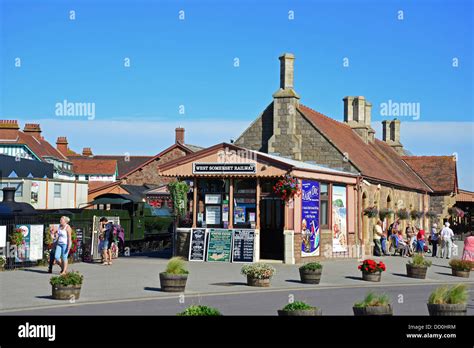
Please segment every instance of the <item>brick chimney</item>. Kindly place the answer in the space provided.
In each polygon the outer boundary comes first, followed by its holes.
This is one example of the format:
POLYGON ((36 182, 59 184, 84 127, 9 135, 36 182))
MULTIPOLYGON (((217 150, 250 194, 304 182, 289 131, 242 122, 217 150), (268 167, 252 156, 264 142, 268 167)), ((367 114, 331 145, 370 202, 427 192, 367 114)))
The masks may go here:
POLYGON ((68 154, 68 142, 67 137, 58 137, 56 142, 56 146, 57 150, 63 154, 65 156, 69 155, 68 154))
POLYGON ((82 155, 88 157, 92 157, 93 155, 92 151, 90 147, 84 147, 82 151, 82 155))
POLYGON ((26 123, 24 127, 23 132, 33 136, 34 137, 39 140, 42 139, 41 134, 42 130, 41 132, 40 124, 26 123))
POLYGON ((393 121, 387 120, 382 121, 382 129, 383 133, 382 136, 383 141, 390 145, 397 153, 401 155, 405 155, 405 150, 404 152, 403 146, 400 141, 400 127, 401 121, 395 118, 393 121))
POLYGON ((185 144, 185 129, 181 127, 179 127, 175 129, 175 143, 185 144))
POLYGON ((16 120, 0 120, 0 130, 7 130, 7 133, 13 133, 19 130, 20 128, 18 125, 18 121, 16 120))
POLYGON ((294 62, 295 58, 293 54, 289 53, 285 53, 279 57, 280 63, 280 89, 273 94, 273 134, 268 142, 268 152, 277 154, 297 160, 301 160, 302 156, 302 136, 296 132, 296 122, 298 111, 300 96, 294 91, 294 62))
POLYGON ((371 126, 371 114, 372 104, 366 100, 364 96, 347 96, 343 98, 344 106, 344 122, 348 124, 362 139, 366 143, 373 142, 375 138, 375 132, 371 126))

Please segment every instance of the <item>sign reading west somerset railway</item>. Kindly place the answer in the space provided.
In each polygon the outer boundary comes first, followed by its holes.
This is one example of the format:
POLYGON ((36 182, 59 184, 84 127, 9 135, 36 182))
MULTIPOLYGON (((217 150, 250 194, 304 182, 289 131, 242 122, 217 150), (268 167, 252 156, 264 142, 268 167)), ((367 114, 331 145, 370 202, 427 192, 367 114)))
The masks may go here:
POLYGON ((254 163, 201 163, 193 163, 193 174, 256 174, 256 164, 254 163))

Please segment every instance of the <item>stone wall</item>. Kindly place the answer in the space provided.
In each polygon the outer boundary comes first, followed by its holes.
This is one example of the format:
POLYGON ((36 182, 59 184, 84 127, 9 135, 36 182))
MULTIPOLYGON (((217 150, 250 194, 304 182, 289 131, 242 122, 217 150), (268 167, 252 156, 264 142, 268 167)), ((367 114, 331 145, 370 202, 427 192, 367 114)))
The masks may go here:
POLYGON ((236 146, 241 146, 249 149, 263 152, 268 153, 268 141, 273 133, 273 103, 271 103, 264 111, 242 134, 235 142, 236 146))

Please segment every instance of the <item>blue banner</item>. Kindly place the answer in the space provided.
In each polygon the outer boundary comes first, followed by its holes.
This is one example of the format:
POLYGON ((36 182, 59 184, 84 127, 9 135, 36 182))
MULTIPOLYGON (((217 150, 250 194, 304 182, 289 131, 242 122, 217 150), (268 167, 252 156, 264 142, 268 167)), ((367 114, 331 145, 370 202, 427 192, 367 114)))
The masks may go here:
POLYGON ((319 218, 320 187, 319 182, 306 180, 302 180, 302 221, 301 225, 302 243, 301 245, 302 257, 315 256, 319 256, 320 252, 320 241, 319 218))

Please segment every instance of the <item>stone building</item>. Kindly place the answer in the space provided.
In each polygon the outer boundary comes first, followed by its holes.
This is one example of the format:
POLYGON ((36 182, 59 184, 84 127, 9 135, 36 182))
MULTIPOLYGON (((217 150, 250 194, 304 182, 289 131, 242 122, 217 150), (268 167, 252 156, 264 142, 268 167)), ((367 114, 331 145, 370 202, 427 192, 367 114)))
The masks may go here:
MULTIPOLYGON (((366 255, 371 250, 372 232, 376 219, 367 217, 363 212, 367 207, 375 207, 379 210, 384 209, 426 212, 431 210, 437 214, 440 221, 447 213, 447 209, 454 204, 453 198, 458 189, 457 184, 456 161, 452 156, 434 156, 426 157, 408 156, 400 140, 400 120, 383 120, 382 140, 377 139, 371 121, 372 104, 362 96, 348 96, 343 99, 344 114, 343 122, 339 122, 300 103, 300 97, 294 88, 294 55, 286 53, 280 56, 280 87, 273 95, 273 100, 258 117, 234 142, 238 146, 323 166, 352 173, 361 173, 358 187, 359 203, 358 222, 356 226, 358 239, 364 247, 366 255), (440 170, 433 169, 439 165, 440 170)), ((425 217, 415 221, 426 229, 429 223, 429 219, 425 217)), ((330 223, 326 229, 321 229, 322 237, 333 233, 330 223)), ((384 221, 387 226, 394 218, 393 214, 384 221)))

